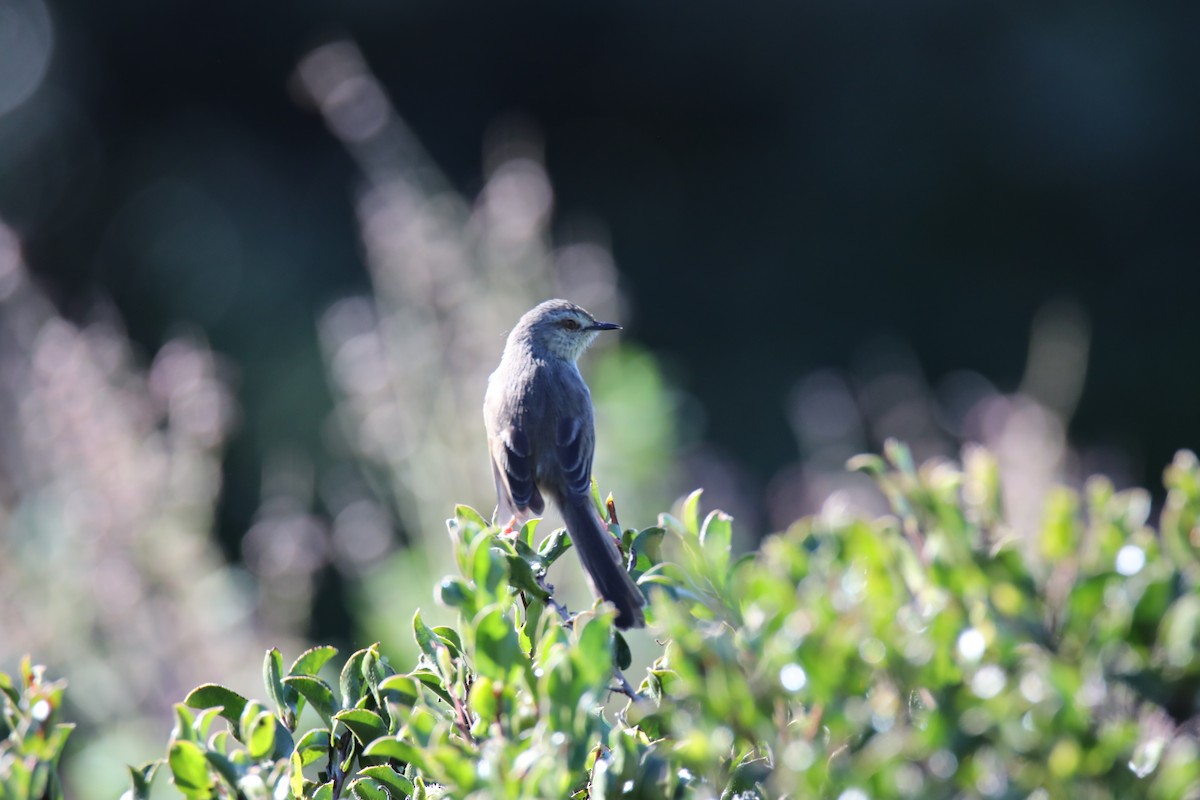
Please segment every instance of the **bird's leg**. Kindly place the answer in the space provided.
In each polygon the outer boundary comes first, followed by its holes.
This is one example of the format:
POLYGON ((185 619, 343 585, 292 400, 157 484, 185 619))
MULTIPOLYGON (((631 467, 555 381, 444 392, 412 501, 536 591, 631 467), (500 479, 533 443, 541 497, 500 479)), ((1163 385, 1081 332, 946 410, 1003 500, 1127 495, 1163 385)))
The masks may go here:
POLYGON ((513 515, 510 520, 501 530, 500 535, 507 537, 515 537, 520 534, 521 525, 516 515, 513 515))

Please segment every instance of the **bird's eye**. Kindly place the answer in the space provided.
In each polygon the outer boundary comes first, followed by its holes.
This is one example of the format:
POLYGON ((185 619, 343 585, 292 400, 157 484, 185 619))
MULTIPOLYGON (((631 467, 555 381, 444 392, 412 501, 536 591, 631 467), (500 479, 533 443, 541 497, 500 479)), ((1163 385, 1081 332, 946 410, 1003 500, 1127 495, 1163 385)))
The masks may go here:
POLYGON ((561 324, 565 329, 574 331, 580 329, 580 324, 577 320, 568 318, 564 320, 561 324))

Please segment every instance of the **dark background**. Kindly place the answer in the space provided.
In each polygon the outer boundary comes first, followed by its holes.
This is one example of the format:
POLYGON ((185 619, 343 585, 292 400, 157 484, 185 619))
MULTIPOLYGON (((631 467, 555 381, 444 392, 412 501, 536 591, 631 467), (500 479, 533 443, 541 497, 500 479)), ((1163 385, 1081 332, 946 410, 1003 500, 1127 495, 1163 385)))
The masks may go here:
POLYGON ((706 412, 705 438, 743 463, 759 486, 796 455, 783 403, 795 380, 817 367, 848 367, 865 343, 887 335, 908 342, 930 381, 957 369, 977 370, 1003 390, 1014 390, 1024 367, 1031 321, 1048 300, 1073 298, 1090 317, 1092 346, 1084 394, 1069 431, 1076 441, 1120 448, 1129 456, 1133 479, 1154 486, 1174 450, 1200 441, 1200 373, 1196 370, 1200 163, 1200 7, 1193 3, 889 3, 830 0, 792 4, 585 2, 98 3, 58 1, 48 5, 55 37, 50 71, 37 96, 0 119, 0 214, 21 234, 29 263, 68 314, 82 316, 109 298, 148 353, 181 327, 199 330, 235 364, 243 422, 229 454, 223 525, 235 540, 254 511, 262 453, 285 443, 321 458, 319 428, 330 403, 313 322, 329 301, 367 287, 352 207, 356 168, 318 117, 298 104, 288 82, 297 62, 310 48, 340 36, 355 40, 402 115, 456 187, 470 195, 483 183, 485 138, 497 120, 517 113, 540 128, 560 226, 602 220, 631 304, 627 330, 659 355, 706 412))

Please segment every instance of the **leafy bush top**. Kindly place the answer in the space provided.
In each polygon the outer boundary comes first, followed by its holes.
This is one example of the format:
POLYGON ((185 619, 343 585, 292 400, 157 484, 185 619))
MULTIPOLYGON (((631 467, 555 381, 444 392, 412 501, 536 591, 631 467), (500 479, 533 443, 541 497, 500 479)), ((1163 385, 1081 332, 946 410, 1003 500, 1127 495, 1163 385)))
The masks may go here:
MULTIPOLYGON (((1156 531, 1149 527, 1150 499, 1142 490, 1115 492, 1106 479, 1092 479, 1080 494, 1062 487, 1050 492, 1038 531, 1012 531, 1005 522, 995 463, 983 449, 967 449, 962 466, 939 461, 915 468, 905 447, 890 444, 885 457, 861 457, 852 464, 876 477, 894 513, 871 521, 831 512, 801 521, 740 559, 731 555, 731 519, 717 510, 701 518, 698 492, 649 529, 622 531, 608 510, 650 603, 651 636, 631 635, 635 650, 654 648, 636 689, 625 680, 631 650, 605 606, 570 617, 555 601, 544 571, 570 547, 561 530, 534 544, 534 523, 510 539, 465 506, 449 522, 459 573, 441 581, 437 597, 460 613, 457 626, 430 628, 417 613, 412 626, 422 655, 408 669, 397 669, 373 646, 352 654, 334 682, 322 676, 336 652, 323 646, 304 653, 286 671, 279 651, 269 651, 263 668, 269 704, 248 700, 219 685, 201 686, 180 704, 166 759, 135 770, 132 797, 146 797, 156 769, 166 763, 175 786, 189 797, 546 797, 1040 797, 1193 797, 1200 789, 1197 734, 1200 536, 1200 469, 1191 453, 1181 452, 1166 472, 1167 499, 1156 531)), ((16 762, 2 749, 0 766, 16 762)))

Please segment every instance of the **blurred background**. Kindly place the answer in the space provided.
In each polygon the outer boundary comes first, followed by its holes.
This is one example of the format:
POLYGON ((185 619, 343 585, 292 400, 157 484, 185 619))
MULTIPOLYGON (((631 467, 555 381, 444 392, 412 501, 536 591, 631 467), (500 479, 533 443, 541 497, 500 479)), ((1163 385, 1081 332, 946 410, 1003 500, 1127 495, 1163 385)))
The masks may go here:
POLYGON ((508 328, 535 301, 565 295, 626 328, 584 358, 599 408, 598 484, 616 495, 625 525, 643 527, 695 486, 738 519, 742 547, 825 505, 880 508, 867 486, 842 470, 846 457, 900 436, 922 457, 955 456, 964 441, 985 442, 1000 454, 1013 526, 1031 525, 1047 482, 1100 473, 1154 490, 1174 450, 1200 441, 1198 342, 1200 159, 1200 7, 1194 4, 848 3, 688 5, 438 2, 158 3, 4 0, 0 19, 0 668, 11 670, 25 651, 70 681, 76 732, 65 776, 80 798, 120 793, 124 764, 156 757, 170 725, 169 707, 199 682, 222 681, 258 697, 261 650, 278 645, 290 661, 311 640, 352 649, 382 638, 386 652, 408 658, 412 611, 431 608, 434 579, 449 568, 443 523, 457 501, 492 510, 479 406, 508 328))

